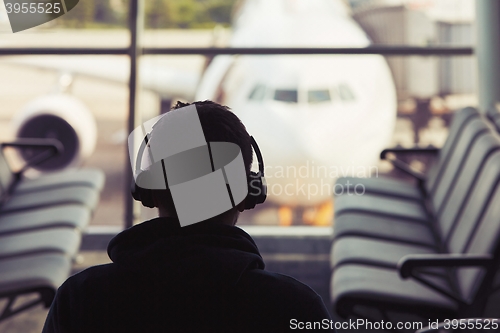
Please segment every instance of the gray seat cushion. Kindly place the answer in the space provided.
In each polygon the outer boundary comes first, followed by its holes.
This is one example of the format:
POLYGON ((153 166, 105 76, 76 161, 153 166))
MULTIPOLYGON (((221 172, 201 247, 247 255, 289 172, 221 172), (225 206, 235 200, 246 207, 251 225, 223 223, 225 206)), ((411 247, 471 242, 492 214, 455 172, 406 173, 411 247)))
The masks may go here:
POLYGON ((104 185, 105 178, 103 172, 97 169, 88 168, 88 169, 67 170, 66 171, 48 174, 43 174, 35 178, 22 178, 20 182, 16 186, 14 193, 23 193, 44 190, 61 187, 70 186, 87 186, 96 189, 97 191, 101 191, 104 185))
POLYGON ((21 194, 11 196, 0 208, 0 213, 2 214, 7 212, 20 211, 42 208, 52 206, 74 204, 80 204, 85 206, 92 210, 96 207, 99 199, 99 194, 96 190, 86 186, 73 186, 71 187, 57 188, 48 190, 41 192, 32 192, 21 194))
POLYGON ((335 241, 331 249, 331 267, 336 268, 342 265, 349 264, 356 264, 391 268, 396 269, 399 261, 402 257, 412 254, 432 254, 437 253, 435 249, 428 247, 377 240, 355 237, 344 237, 335 241))
POLYGON ((17 292, 21 293, 24 291, 43 290, 45 295, 49 290, 49 293, 46 306, 50 305, 50 302, 57 288, 63 283, 70 273, 71 265, 71 260, 67 256, 54 253, 49 254, 40 254, 24 257, 20 257, 8 259, 4 259, 0 261, 0 295, 17 292))
POLYGON ((86 227, 90 220, 90 213, 89 209, 81 205, 71 204, 73 205, 58 206, 47 208, 43 208, 25 212, 17 212, 0 215, 0 235, 8 233, 40 229, 42 228, 69 227, 82 230, 86 227))
POLYGON ((65 254, 71 257, 75 255, 78 251, 80 246, 81 234, 78 230, 70 228, 52 228, 27 232, 11 234, 5 234, 0 237, 0 261, 10 257, 27 256, 39 253, 56 253, 65 254))
POLYGON ((405 221, 397 218, 373 216, 361 213, 348 213, 338 217, 335 221, 334 230, 334 238, 336 242, 341 237, 350 236, 366 237, 375 239, 399 242, 406 244, 413 244, 431 247, 435 247, 436 240, 428 222, 405 221))
MULTIPOLYGON (((485 133, 475 141, 471 151, 467 156, 462 168, 458 173, 456 181, 451 184, 447 198, 439 201, 436 206, 442 206, 436 215, 437 223, 431 226, 433 231, 440 231, 440 235, 448 239, 450 231, 462 218, 463 213, 469 216, 469 221, 474 221, 478 218, 466 214, 476 210, 472 207, 465 212, 464 208, 470 200, 475 201, 481 196, 480 202, 486 200, 484 196, 488 193, 487 189, 493 184, 493 180, 486 180, 482 186, 477 186, 479 174, 484 165, 493 152, 500 150, 500 142, 496 134, 490 133, 485 133), (481 194, 471 195, 473 187, 479 187, 475 191, 482 190, 481 194)), ((428 244, 429 240, 434 244, 431 229, 420 223, 397 223, 409 221, 390 217, 387 213, 382 217, 369 215, 369 211, 365 210, 361 213, 346 213, 336 218, 334 232, 335 237, 341 237, 345 235, 369 237, 394 241, 424 245, 428 244)), ((349 200, 345 198, 339 198, 338 201, 349 200)), ((471 230, 466 230, 465 234, 469 234, 471 230)), ((359 200, 367 200, 360 197, 359 200)), ((494 165, 493 161, 488 164, 494 165)), ((435 198, 431 199, 436 203, 435 198)))
MULTIPOLYGON (((434 211, 439 211, 442 205, 446 200, 451 189, 457 181, 458 176, 469 155, 472 148, 478 148, 478 142, 485 146, 485 144, 479 139, 492 132, 483 118, 478 117, 468 122, 464 128, 461 136, 457 138, 457 143, 453 150, 449 156, 449 162, 447 166, 443 166, 443 175, 437 182, 438 185, 435 191, 428 189, 427 193, 431 196, 434 211)), ((405 218, 406 214, 402 210, 408 210, 408 217, 415 219, 411 206, 416 204, 416 201, 404 200, 399 197, 383 197, 377 194, 367 193, 361 195, 343 195, 335 197, 335 203, 336 217, 346 211, 359 211, 372 212, 376 214, 388 216, 399 216, 405 218)), ((480 163, 484 157, 484 153, 478 159, 480 163)), ((421 210, 427 212, 422 205, 421 210)))
POLYGON ((366 194, 373 194, 412 200, 418 200, 422 199, 422 192, 417 185, 409 182, 386 177, 368 178, 342 177, 337 180, 336 187, 344 189, 344 193, 341 196, 346 195, 346 190, 349 186, 350 191, 354 191, 354 187, 358 184, 357 190, 363 189, 366 194))
POLYGON ((360 213, 364 212, 376 216, 383 216, 399 218, 405 220, 422 221, 424 222, 430 219, 421 202, 417 201, 412 201, 396 198, 383 197, 369 194, 363 195, 346 195, 335 197, 334 203, 335 207, 335 216, 336 218, 346 213, 360 213))
POLYGON ((492 131, 484 118, 480 117, 469 122, 463 131, 461 136, 457 140, 455 148, 449 156, 448 164, 443 169, 441 177, 435 181, 435 185, 434 189, 428 188, 427 193, 429 193, 430 201, 435 212, 441 211, 444 202, 449 198, 450 192, 456 184, 464 180, 463 173, 466 164, 468 164, 468 172, 473 172, 477 170, 485 157, 484 150, 488 150, 485 146, 489 147, 492 146, 483 140, 485 136, 491 135, 492 131), (472 157, 473 154, 477 156, 472 157))
MULTIPOLYGON (((402 280, 394 269, 368 267, 359 265, 344 265, 335 270, 331 280, 331 300, 335 307, 336 312, 344 318, 351 313, 351 305, 366 305, 381 304, 386 309, 391 309, 418 314, 423 314, 428 318, 450 318, 459 311, 456 302, 421 284, 412 280, 402 280)), ((443 278, 436 278, 433 282, 449 291, 449 284, 443 278)))

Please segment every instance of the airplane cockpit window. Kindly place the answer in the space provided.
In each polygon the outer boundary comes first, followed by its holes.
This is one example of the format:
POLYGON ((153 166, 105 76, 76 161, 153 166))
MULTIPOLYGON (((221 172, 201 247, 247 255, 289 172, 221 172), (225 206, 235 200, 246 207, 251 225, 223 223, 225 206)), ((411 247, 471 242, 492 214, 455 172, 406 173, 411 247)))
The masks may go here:
POLYGON ((338 90, 341 100, 344 101, 353 101, 356 99, 354 94, 351 89, 347 84, 341 84, 338 86, 338 90))
POLYGON ((330 92, 327 88, 322 90, 309 90, 308 93, 308 102, 311 103, 315 103, 326 102, 331 100, 330 92))
POLYGON ((298 101, 298 92, 297 90, 289 89, 276 89, 274 95, 274 100, 279 101, 291 103, 297 103, 298 101))
POLYGON ((265 96, 266 88, 264 85, 258 84, 252 91, 249 96, 249 100, 258 101, 259 101, 263 100, 265 96))

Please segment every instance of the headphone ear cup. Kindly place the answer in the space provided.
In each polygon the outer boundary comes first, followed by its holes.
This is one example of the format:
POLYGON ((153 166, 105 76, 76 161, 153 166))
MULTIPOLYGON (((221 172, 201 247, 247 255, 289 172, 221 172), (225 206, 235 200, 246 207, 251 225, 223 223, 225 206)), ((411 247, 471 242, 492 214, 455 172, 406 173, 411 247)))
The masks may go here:
POLYGON ((141 188, 138 186, 137 185, 134 180, 132 180, 131 185, 131 194, 134 200, 139 201, 141 201, 141 188))
POLYGON ((245 209, 253 209, 256 205, 264 202, 267 196, 267 188, 265 178, 258 173, 251 171, 248 180, 248 194, 245 200, 245 209))
POLYGON ((151 208, 155 208, 156 206, 154 202, 153 197, 152 190, 148 189, 141 189, 141 201, 144 206, 151 208))
POLYGON ((154 208, 156 207, 152 196, 152 192, 151 190, 142 188, 135 183, 135 181, 133 181, 131 189, 131 193, 133 198, 137 201, 139 201, 145 206, 150 208, 154 208))

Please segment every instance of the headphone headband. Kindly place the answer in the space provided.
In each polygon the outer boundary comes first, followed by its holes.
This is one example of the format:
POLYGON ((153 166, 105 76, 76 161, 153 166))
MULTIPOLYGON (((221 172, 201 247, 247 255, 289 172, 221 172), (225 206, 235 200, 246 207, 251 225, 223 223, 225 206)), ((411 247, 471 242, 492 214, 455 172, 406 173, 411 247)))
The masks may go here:
POLYGON ((259 147, 253 136, 250 136, 251 141, 251 145, 257 157, 259 169, 259 172, 262 177, 264 177, 264 164, 262 155, 259 147))

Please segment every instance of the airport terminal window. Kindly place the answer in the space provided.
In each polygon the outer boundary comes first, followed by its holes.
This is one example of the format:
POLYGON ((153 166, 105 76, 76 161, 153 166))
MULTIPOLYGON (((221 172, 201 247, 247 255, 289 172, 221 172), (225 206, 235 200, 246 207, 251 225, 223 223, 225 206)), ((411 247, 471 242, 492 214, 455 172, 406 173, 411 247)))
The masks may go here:
POLYGON ((274 100, 279 101, 281 101, 291 103, 297 103, 298 101, 298 92, 297 90, 285 89, 276 89, 274 95, 274 100))
POLYGON ((355 97, 351 89, 348 85, 344 84, 340 84, 338 87, 338 91, 341 99, 343 101, 354 101, 355 99, 355 97))
POLYGON ((249 100, 260 101, 264 99, 265 95, 266 89, 264 85, 258 84, 252 91, 249 96, 249 100))
POLYGON ((326 89, 322 90, 309 90, 308 93, 308 102, 311 103, 316 103, 329 101, 331 100, 330 91, 326 89))

